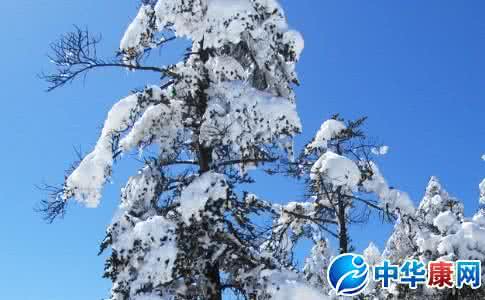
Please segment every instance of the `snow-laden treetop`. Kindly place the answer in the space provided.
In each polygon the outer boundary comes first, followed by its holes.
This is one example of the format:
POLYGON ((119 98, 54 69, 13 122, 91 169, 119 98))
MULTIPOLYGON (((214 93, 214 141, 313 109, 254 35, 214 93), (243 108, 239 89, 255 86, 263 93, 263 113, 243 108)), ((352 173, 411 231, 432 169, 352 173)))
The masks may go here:
POLYGON ((160 158, 167 160, 177 160, 183 152, 186 158, 197 164, 196 154, 201 146, 208 151, 210 168, 216 167, 214 162, 224 159, 233 161, 243 168, 246 164, 273 159, 262 148, 276 144, 291 155, 292 151, 291 137, 301 131, 301 125, 296 109, 292 84, 298 83, 295 66, 303 48, 303 40, 299 32, 289 29, 283 11, 275 0, 160 0, 155 3, 141 5, 137 15, 126 31, 120 43, 120 53, 125 66, 135 69, 142 68, 140 61, 144 54, 151 49, 159 47, 173 38, 183 37, 192 41, 192 48, 184 61, 161 69, 166 79, 161 85, 147 87, 144 91, 130 95, 116 103, 108 114, 100 137, 93 151, 86 156, 68 177, 65 183, 63 199, 72 197, 90 207, 96 207, 99 203, 103 185, 111 175, 114 158, 136 147, 143 148, 151 144, 158 144, 160 148, 160 158))
POLYGON ((281 42, 287 45, 289 51, 298 58, 303 48, 303 40, 298 32, 289 30, 283 11, 277 1, 273 0, 191 0, 187 1, 177 0, 158 0, 155 5, 143 5, 135 19, 128 28, 120 43, 120 48, 125 54, 128 60, 144 51, 145 48, 156 47, 157 43, 155 37, 156 33, 165 30, 173 31, 177 37, 185 37, 195 42, 203 40, 206 47, 219 48, 230 43, 235 45, 249 37, 258 42, 253 46, 264 46, 259 53, 258 62, 262 62, 266 59, 263 54, 272 54, 269 47, 281 42), (274 33, 278 33, 276 37, 276 41, 274 33))

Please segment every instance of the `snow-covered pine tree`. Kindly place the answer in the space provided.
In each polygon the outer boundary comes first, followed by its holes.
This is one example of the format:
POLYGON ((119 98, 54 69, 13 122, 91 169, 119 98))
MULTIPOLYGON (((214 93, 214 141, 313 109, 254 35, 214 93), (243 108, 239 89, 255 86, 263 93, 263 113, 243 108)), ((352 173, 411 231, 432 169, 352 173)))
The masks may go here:
MULTIPOLYGON (((483 214, 482 208, 471 218, 464 217, 463 210, 464 212, 463 204, 452 198, 445 206, 445 208, 437 214, 432 223, 433 224, 434 232, 430 230, 421 230, 417 240, 420 253, 424 253, 433 255, 434 259, 451 261, 462 260, 480 260, 481 264, 485 263, 485 230, 483 214)), ((441 291, 432 291, 436 299, 485 299, 484 274, 482 269, 482 286, 476 290, 466 285, 460 289, 445 289, 441 291)))
MULTIPOLYGON (((369 265, 369 278, 373 278, 374 275, 373 268, 378 265, 382 262, 382 255, 376 245, 372 241, 368 246, 363 252, 363 255, 367 264, 369 265)), ((379 284, 373 280, 369 280, 369 282, 367 286, 363 292, 363 295, 365 295, 365 299, 379 299, 381 292, 379 284)))
POLYGON ((440 213, 450 211, 455 215, 458 220, 463 219, 463 205, 456 199, 448 194, 443 188, 438 179, 433 176, 430 179, 425 190, 425 193, 414 215, 406 215, 400 216, 388 241, 383 255, 388 259, 397 264, 401 264, 405 259, 424 259, 425 262, 436 258, 435 250, 431 249, 429 251, 419 252, 418 241, 426 242, 429 239, 425 235, 438 232, 438 229, 433 224, 435 219, 440 213))
POLYGON ((96 46, 100 40, 79 29, 66 35, 54 45, 51 60, 57 67, 57 73, 43 75, 53 90, 96 68, 115 67, 136 71, 153 71, 162 76, 162 80, 117 102, 109 112, 97 144, 69 173, 64 184, 45 205, 44 209, 50 219, 64 212, 66 204, 73 199, 92 208, 99 204, 104 183, 110 179, 115 161, 136 148, 157 149, 157 154, 145 157, 145 164, 137 174, 131 177, 123 189, 119 209, 109 227, 101 250, 111 248, 105 275, 112 280, 111 300, 138 299, 202 299, 219 300, 227 289, 247 299, 272 299, 321 298, 316 292, 299 283, 301 277, 289 271, 288 261, 279 261, 275 255, 278 249, 261 246, 273 244, 268 229, 252 222, 253 214, 281 217, 277 208, 251 194, 237 192, 236 186, 253 181, 245 170, 292 155, 292 137, 302 129, 296 112, 293 85, 298 83, 294 67, 304 46, 300 33, 289 29, 282 9, 276 0, 160 0, 143 2, 137 15, 126 31, 121 41, 118 59, 106 60, 97 57, 96 46), (177 39, 187 39, 191 44, 182 61, 166 67, 145 65, 147 53, 177 39))
MULTIPOLYGON (((431 177, 422 200, 414 215, 402 216, 397 223, 383 253, 383 257, 390 260, 394 264, 401 264, 407 259, 416 259, 426 263, 432 260, 440 260, 455 261, 459 259, 468 260, 480 260, 485 263, 485 230, 481 210, 471 219, 464 218, 464 208, 462 203, 447 193, 436 177, 431 177)), ((411 290, 403 286, 394 285, 389 291, 381 291, 381 298, 420 299, 424 298, 431 299, 481 299, 484 294, 483 289, 477 290, 471 290, 468 286, 461 289, 446 289, 440 290, 421 287, 415 290, 411 290)))
POLYGON ((315 288, 321 290, 323 294, 329 294, 331 291, 327 281, 327 272, 332 256, 332 254, 328 240, 324 238, 320 238, 315 241, 313 246, 308 256, 305 260, 303 271, 305 275, 306 281, 310 284, 315 288))
POLYGON ((293 226, 287 226, 294 241, 300 237, 328 236, 336 239, 339 247, 338 253, 345 253, 352 250, 349 232, 349 226, 356 223, 365 223, 372 209, 381 213, 384 218, 394 218, 396 214, 409 214, 413 212, 414 208, 407 194, 396 189, 389 187, 379 170, 374 158, 387 152, 387 146, 379 147, 366 136, 362 128, 365 118, 346 122, 337 115, 324 122, 312 141, 308 143, 296 161, 288 163, 288 168, 283 170, 291 175, 304 180, 308 187, 308 201, 290 203, 281 209, 287 216, 284 221, 293 226), (294 230, 302 228, 306 230, 294 230))
MULTIPOLYGON (((432 249, 422 252, 419 243, 426 242, 429 237, 432 233, 439 233, 433 224, 434 219, 443 211, 447 211, 449 207, 460 207, 458 202, 453 198, 444 190, 436 177, 431 177, 425 190, 425 193, 415 213, 411 215, 403 215, 399 217, 395 225, 392 233, 386 244, 383 254, 384 258, 389 260, 394 264, 402 265, 406 259, 426 259, 422 262, 426 262, 437 258, 436 249, 432 249)), ((416 297, 420 295, 424 295, 431 297, 432 290, 428 289, 426 291, 421 287, 417 290, 411 290, 401 285, 392 284, 390 290, 386 291, 382 291, 382 297, 400 297, 400 299, 416 297)))

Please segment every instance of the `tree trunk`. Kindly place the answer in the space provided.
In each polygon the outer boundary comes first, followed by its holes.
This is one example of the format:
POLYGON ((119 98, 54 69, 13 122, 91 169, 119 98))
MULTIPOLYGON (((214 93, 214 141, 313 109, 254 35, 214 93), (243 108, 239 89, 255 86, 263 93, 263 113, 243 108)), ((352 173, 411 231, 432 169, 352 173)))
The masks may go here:
MULTIPOLYGON (((207 272, 206 273, 206 278, 208 282, 207 291, 208 300, 222 300, 222 288, 219 267, 217 263, 212 265, 206 265, 207 272)), ((198 149, 199 147, 198 156, 199 162, 199 170, 200 174, 201 174, 210 170, 211 156, 211 149, 203 147, 199 142, 198 149)))
POLYGON ((220 276, 219 270, 219 266, 218 265, 214 265, 212 266, 208 266, 207 280, 209 281, 208 292, 208 300, 222 300, 222 290, 220 276))
POLYGON ((341 200, 339 200, 338 205, 338 213, 339 233, 338 231, 339 237, 339 248, 340 254, 349 252, 348 251, 348 235, 346 223, 345 211, 345 207, 341 200))
MULTIPOLYGON (((348 240, 347 222, 345 212, 346 205, 344 202, 345 199, 342 196, 342 190, 339 186, 336 191, 337 197, 337 210, 338 208, 337 216, 339 225, 339 229, 338 233, 339 237, 339 248, 340 254, 347 253, 349 249, 348 240)), ((337 154, 341 155, 343 154, 341 150, 340 144, 336 144, 336 150, 337 154)))
MULTIPOLYGON (((206 278, 208 282, 207 291, 208 300, 222 300, 222 287, 220 275, 219 265, 215 263, 206 265, 206 278)), ((210 170, 210 166, 212 161, 212 149, 203 145, 203 144, 197 141, 197 152, 199 163, 199 173, 202 174, 210 170)), ((205 81, 200 82, 200 89, 197 94, 199 95, 198 112, 200 119, 204 115, 207 108, 207 104, 208 100, 205 92, 209 85, 209 78, 207 77, 205 81)), ((201 40, 199 54, 202 61, 205 62, 209 59, 209 52, 204 47, 204 40, 201 40)), ((208 256, 211 256, 209 252, 208 256)))

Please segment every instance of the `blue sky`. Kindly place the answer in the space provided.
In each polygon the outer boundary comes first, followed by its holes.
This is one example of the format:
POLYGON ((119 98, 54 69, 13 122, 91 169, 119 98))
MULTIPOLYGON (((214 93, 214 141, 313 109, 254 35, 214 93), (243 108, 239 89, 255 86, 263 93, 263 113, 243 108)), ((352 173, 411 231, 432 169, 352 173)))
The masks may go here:
MULTIPOLYGON (((468 215, 478 207, 478 184, 485 175, 485 163, 479 159, 485 151, 485 101, 485 21, 483 17, 485 3, 479 0, 461 1, 336 1, 284 0, 283 5, 286 9, 290 24, 304 35, 306 47, 298 67, 302 84, 297 90, 299 111, 304 125, 304 134, 297 139, 301 146, 316 130, 324 119, 337 112, 350 119, 366 114, 369 118, 367 126, 369 134, 390 147, 390 153, 378 161, 390 184, 408 192, 415 202, 419 201, 430 174, 438 176, 449 192, 464 201, 468 215)), ((0 196, 3 206, 0 222, 0 288, 3 299, 34 300, 71 300, 100 299, 108 294, 109 282, 102 279, 103 257, 96 256, 99 242, 118 202, 119 189, 129 174, 136 170, 137 164, 131 161, 122 162, 106 192, 100 209, 86 209, 72 204, 65 219, 48 226, 32 209, 44 195, 33 186, 42 182, 61 183, 66 169, 75 158, 73 147, 81 147, 86 151, 93 147, 106 113, 112 104, 135 88, 158 81, 153 74, 128 73, 118 70, 105 70, 91 73, 88 79, 48 94, 44 92, 46 85, 35 77, 38 72, 50 69, 46 54, 50 43, 74 24, 89 27, 92 32, 101 32, 104 38, 100 51, 108 56, 115 52, 124 29, 136 12, 137 1, 93 0, 77 1, 25 0, 21 1, 3 1, 0 12, 2 113, 0 120, 2 131, 0 196)), ((274 177, 255 187, 256 191, 273 199, 289 200, 302 194, 302 187, 274 177)), ((372 239, 381 247, 391 227, 373 219, 370 229, 352 228, 355 244, 360 251, 372 239)), ((169 62, 180 56, 175 47, 161 52, 159 60, 169 62)))

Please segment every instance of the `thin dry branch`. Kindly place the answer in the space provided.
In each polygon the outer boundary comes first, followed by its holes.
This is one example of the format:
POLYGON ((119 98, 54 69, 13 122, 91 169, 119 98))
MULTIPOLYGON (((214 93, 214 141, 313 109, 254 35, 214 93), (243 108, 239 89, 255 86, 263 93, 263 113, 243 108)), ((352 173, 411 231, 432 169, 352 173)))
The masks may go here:
MULTIPOLYGON (((42 73, 38 76, 48 83, 47 91, 51 91, 68 83, 72 83, 75 79, 81 76, 85 77, 90 70, 99 68, 112 67, 122 68, 132 70, 151 71, 159 73, 161 76, 175 78, 177 75, 170 71, 170 68, 164 68, 153 66, 132 65, 117 61, 116 59, 106 60, 99 58, 97 52, 97 46, 101 40, 100 36, 92 37, 87 29, 81 29, 75 25, 75 30, 64 34, 58 41, 51 44, 51 52, 48 56, 50 60, 55 66, 55 71, 52 73, 42 73)), ((173 38, 163 39, 160 45, 173 40, 173 38)))

